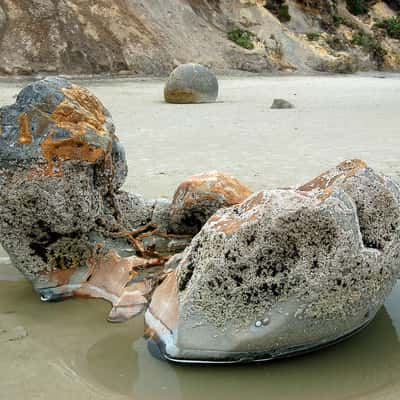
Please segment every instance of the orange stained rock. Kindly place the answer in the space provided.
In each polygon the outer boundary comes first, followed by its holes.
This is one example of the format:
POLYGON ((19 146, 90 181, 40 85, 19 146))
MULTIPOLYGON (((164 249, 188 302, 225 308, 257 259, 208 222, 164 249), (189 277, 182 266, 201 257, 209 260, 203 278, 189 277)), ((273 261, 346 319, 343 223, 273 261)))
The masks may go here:
POLYGON ((70 88, 63 88, 62 90, 65 96, 79 104, 84 111, 86 111, 86 115, 88 116, 88 122, 90 122, 97 131, 105 133, 102 126, 106 120, 105 113, 105 109, 101 102, 93 95, 87 90, 83 88, 72 84, 70 88))
POLYGON ((225 216, 221 217, 215 216, 208 221, 212 223, 213 229, 223 232, 228 236, 233 234, 239 230, 241 226, 247 223, 256 221, 258 217, 254 214, 250 216, 246 217, 241 217, 230 214, 229 216, 225 216))
POLYGON ((147 281, 142 281, 133 284, 125 288, 117 304, 118 307, 129 307, 133 304, 146 304, 148 300, 144 297, 152 291, 152 285, 147 281))
POLYGON ((195 175, 188 178, 180 184, 175 194, 173 203, 177 203, 183 195, 183 207, 190 207, 198 201, 204 201, 211 200, 214 198, 213 194, 222 195, 228 205, 232 205, 240 203, 252 194, 252 191, 235 178, 221 172, 214 171, 212 172, 207 172, 195 175))
POLYGON ((257 220, 257 211, 256 207, 264 203, 266 199, 264 192, 259 192, 249 198, 240 205, 240 214, 230 210, 229 214, 217 215, 212 216, 207 223, 211 226, 211 228, 224 233, 229 236, 233 234, 239 230, 241 226, 247 223, 253 222, 257 220))
POLYGON ((162 322, 165 327, 172 331, 176 328, 179 316, 179 310, 177 290, 176 271, 174 269, 154 292, 150 306, 150 311, 155 318, 162 322))
POLYGON ((19 136, 18 143, 23 145, 32 143, 32 136, 30 130, 30 124, 28 115, 25 113, 21 113, 18 118, 19 128, 19 136))
POLYGON ((49 281, 61 286, 62 285, 66 285, 69 283, 72 276, 76 271, 76 268, 71 268, 63 270, 61 269, 51 271, 49 277, 49 281))
POLYGON ((133 284, 124 289, 123 293, 120 297, 113 305, 113 307, 107 319, 111 322, 122 322, 134 317, 138 315, 143 312, 148 303, 147 297, 150 293, 152 291, 153 287, 151 283, 147 281, 141 281, 133 284))
POLYGON ((55 163, 59 161, 74 160, 80 160, 94 163, 106 155, 106 151, 100 148, 97 148, 87 143, 82 135, 75 135, 71 138, 58 141, 54 141, 53 136, 54 132, 51 132, 41 145, 43 155, 46 160, 49 167, 52 170, 55 163))
POLYGON ((57 160, 57 161, 51 163, 51 169, 48 164, 44 164, 42 163, 38 164, 34 167, 31 168, 27 171, 26 178, 28 181, 32 181, 35 177, 40 177, 38 178, 45 176, 58 177, 62 176, 62 173, 60 169, 61 165, 61 160, 57 160), (54 171, 57 167, 58 171, 56 172, 54 171))
POLYGON ((164 91, 164 95, 166 102, 170 103, 181 104, 196 102, 199 100, 199 95, 194 91, 189 89, 187 90, 175 90, 171 91, 166 88, 164 91))
POLYGON ((264 203, 266 199, 265 193, 262 191, 249 198, 241 205, 241 209, 245 212, 247 212, 264 203))
MULTIPOLYGON (((346 179, 355 175, 359 171, 367 167, 366 163, 364 161, 357 159, 352 160, 347 160, 343 162, 333 169, 325 172, 320 175, 307 183, 301 186, 297 189, 298 191, 309 192, 316 190, 320 190, 324 191, 334 184, 338 179, 342 178, 346 179)), ((325 196, 329 197, 330 192, 326 192, 325 196)))
POLYGON ((80 160, 94 163, 105 156, 110 149, 99 148, 87 142, 85 135, 89 129, 96 134, 100 136, 106 136, 108 133, 104 126, 106 120, 104 107, 97 98, 92 95, 86 90, 74 85, 70 88, 62 90, 67 97, 64 101, 59 104, 48 119, 49 123, 54 124, 54 127, 43 142, 41 146, 43 156, 48 164, 47 175, 51 175, 54 167, 54 163, 59 160, 63 161, 68 160, 80 160), (54 133, 56 128, 62 128, 69 132, 72 137, 60 140, 54 140, 54 133))
POLYGON ((105 290, 108 293, 119 297, 123 292, 127 284, 131 279, 131 269, 136 257, 131 257, 127 258, 121 257, 113 250, 110 250, 106 255, 100 258, 94 258, 89 261, 92 273, 87 282, 91 285, 105 290))

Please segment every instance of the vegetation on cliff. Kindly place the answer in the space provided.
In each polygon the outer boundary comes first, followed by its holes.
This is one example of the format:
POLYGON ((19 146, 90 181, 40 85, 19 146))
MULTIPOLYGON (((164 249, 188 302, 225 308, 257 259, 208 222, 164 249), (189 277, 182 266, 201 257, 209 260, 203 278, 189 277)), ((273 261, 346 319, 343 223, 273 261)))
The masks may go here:
POLYGON ((400 0, 181 0, 169 0, 146 2, 139 0, 99 0, 94 3, 77 0, 54 2, 50 0, 5 0, 0 3, 0 75, 65 74, 128 74, 165 76, 179 64, 191 62, 200 63, 217 71, 227 72, 233 70, 261 73, 272 71, 310 71, 349 72, 379 69, 393 71, 400 71, 400 22, 397 14, 400 10, 400 0))

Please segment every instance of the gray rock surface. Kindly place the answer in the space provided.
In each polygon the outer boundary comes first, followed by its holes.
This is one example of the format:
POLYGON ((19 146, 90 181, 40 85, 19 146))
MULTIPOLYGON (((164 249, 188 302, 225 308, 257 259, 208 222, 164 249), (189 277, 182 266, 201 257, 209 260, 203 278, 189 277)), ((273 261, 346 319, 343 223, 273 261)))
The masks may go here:
POLYGON ((206 224, 185 251, 178 267, 156 291, 145 317, 149 327, 164 345, 167 356, 180 359, 215 360, 240 359, 245 353, 251 358, 269 355, 278 356, 297 348, 306 348, 336 340, 368 322, 375 314, 394 285, 399 268, 400 239, 399 188, 392 180, 371 170, 359 159, 343 163, 296 190, 273 190, 256 193, 239 205, 218 211, 206 224), (161 311, 160 297, 169 299, 161 311))
POLYGON ((171 103, 185 104, 190 103, 208 103, 215 102, 218 96, 218 82, 216 76, 207 68, 199 64, 190 63, 178 66, 170 75, 164 89, 164 97, 166 102, 171 103))
POLYGON ((270 108, 273 109, 291 109, 295 108, 293 104, 286 100, 282 99, 275 99, 274 98, 273 103, 270 108))

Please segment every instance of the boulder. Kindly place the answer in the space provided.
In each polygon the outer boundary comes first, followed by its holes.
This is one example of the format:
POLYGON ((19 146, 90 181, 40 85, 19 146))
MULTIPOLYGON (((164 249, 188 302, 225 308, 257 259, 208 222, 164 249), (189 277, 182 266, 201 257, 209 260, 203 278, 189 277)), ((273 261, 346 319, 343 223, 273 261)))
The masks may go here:
POLYGON ((399 188, 391 179, 375 172, 359 160, 345 162, 297 189, 263 191, 254 194, 239 205, 217 211, 208 221, 186 250, 177 268, 169 271, 169 276, 156 290, 146 314, 146 323, 151 337, 159 344, 161 352, 167 359, 180 362, 239 362, 279 358, 315 349, 340 340, 364 327, 375 315, 394 285, 399 268, 400 237, 399 188))
POLYGON ((214 74, 207 68, 199 64, 193 64, 191 63, 178 66, 171 74, 165 86, 164 92, 165 102, 170 103, 186 104, 189 103, 210 103, 215 102, 218 96, 218 81, 214 74))
POLYGON ((0 109, 0 234, 0 242, 16 268, 24 274, 44 301, 61 300, 70 296, 100 297, 110 301, 114 307, 110 315, 111 320, 118 321, 131 317, 143 309, 168 257, 157 252, 157 246, 175 253, 187 245, 187 238, 180 246, 175 243, 179 238, 168 236, 170 202, 165 212, 161 213, 160 201, 144 199, 140 196, 120 191, 127 174, 127 166, 124 149, 117 137, 110 114, 98 99, 85 89, 56 76, 32 83, 20 92, 14 104, 0 109), (158 242, 146 246, 145 239, 163 236, 158 242))
POLYGON ((170 214, 172 224, 174 224, 173 229, 187 233, 196 234, 206 222, 218 209, 231 206, 240 203, 252 194, 250 189, 232 176, 216 171, 212 171, 195 175, 188 178, 180 184, 175 192, 172 203, 170 214))

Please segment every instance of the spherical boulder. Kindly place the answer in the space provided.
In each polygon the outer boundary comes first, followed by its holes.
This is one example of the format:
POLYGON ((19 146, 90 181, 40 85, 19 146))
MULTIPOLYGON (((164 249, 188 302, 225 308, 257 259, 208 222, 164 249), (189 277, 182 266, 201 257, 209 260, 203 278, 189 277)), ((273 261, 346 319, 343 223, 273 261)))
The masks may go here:
POLYGON ((218 81, 214 74, 207 68, 199 64, 189 63, 191 64, 183 64, 177 67, 171 74, 166 84, 164 91, 164 96, 167 103, 185 104, 192 103, 210 103, 215 102, 218 96, 218 81))

